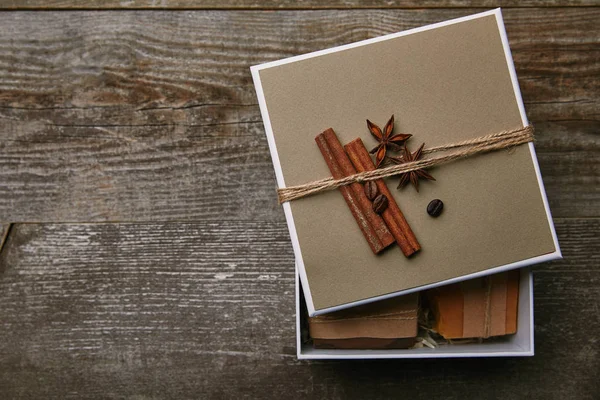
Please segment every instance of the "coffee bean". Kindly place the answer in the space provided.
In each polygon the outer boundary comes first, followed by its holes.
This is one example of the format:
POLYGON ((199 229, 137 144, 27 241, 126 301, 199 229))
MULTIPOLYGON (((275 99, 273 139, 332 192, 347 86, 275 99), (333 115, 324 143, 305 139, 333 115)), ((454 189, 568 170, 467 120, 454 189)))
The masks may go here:
POLYGON ((373 209, 375 213, 380 214, 386 210, 389 204, 388 198, 385 195, 381 194, 374 199, 373 204, 373 209))
POLYGON ((428 204, 427 208, 427 212, 430 216, 435 217, 437 217, 442 213, 444 205, 442 201, 438 199, 434 199, 428 204))
POLYGON ((378 189, 376 183, 373 181, 367 181, 364 185, 364 191, 366 195, 367 198, 372 201, 377 197, 378 193, 378 189))

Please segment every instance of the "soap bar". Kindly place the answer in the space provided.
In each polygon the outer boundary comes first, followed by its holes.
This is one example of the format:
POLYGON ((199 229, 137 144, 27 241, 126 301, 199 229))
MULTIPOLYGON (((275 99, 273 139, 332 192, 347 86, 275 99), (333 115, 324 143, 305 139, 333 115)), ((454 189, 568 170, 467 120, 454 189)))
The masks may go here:
POLYGON ((519 286, 520 279, 518 270, 507 272, 436 288, 425 291, 424 295, 435 319, 433 329, 447 339, 472 338, 483 338, 517 333, 517 317, 519 286))
POLYGON ((323 348, 364 349, 391 348, 406 348, 414 344, 418 329, 418 317, 419 295, 415 293, 326 314, 308 318, 309 334, 315 348, 323 348))

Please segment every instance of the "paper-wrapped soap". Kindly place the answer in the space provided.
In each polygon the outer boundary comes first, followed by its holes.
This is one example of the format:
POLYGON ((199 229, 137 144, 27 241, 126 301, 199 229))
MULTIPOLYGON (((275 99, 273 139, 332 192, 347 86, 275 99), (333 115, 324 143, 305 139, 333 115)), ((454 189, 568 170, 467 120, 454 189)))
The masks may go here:
POLYGON ((515 270, 477 279, 470 280, 425 291, 425 295, 435 319, 433 328, 446 339, 471 338, 482 338, 516 333, 517 327, 517 317, 519 286, 519 271, 515 270))
POLYGON ((310 336, 315 347, 322 348, 370 349, 383 348, 406 348, 414 344, 418 328, 418 315, 419 295, 415 293, 331 313, 325 315, 308 318, 310 336))

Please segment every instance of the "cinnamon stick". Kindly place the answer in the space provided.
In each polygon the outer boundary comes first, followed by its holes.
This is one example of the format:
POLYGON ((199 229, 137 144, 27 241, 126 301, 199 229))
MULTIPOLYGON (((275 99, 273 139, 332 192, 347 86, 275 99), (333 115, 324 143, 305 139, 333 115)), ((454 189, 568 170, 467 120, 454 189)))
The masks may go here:
MULTIPOLYGON (((381 216, 374 211, 373 204, 366 196, 363 187, 360 183, 354 183, 349 186, 353 191, 359 203, 369 222, 375 231, 379 239, 385 248, 394 243, 395 239, 389 230, 381 216)), ((357 172, 347 155, 334 130, 330 128, 323 132, 324 137, 338 162, 344 177, 356 174, 357 172)))
MULTIPOLYGON (((389 202, 389 207, 381 214, 384 220, 406 258, 420 250, 420 245, 413 232, 384 181, 380 179, 375 181, 380 192, 388 198, 389 202)), ((345 149, 352 163, 358 172, 370 171, 375 169, 373 162, 361 139, 358 138, 344 146, 345 149)))
MULTIPOLYGON (((366 197, 362 189, 362 185, 357 183, 339 188, 350 210, 369 245, 373 252, 377 254, 394 242, 394 238, 389 231, 381 218, 373 212, 370 201, 366 197)), ((354 169, 332 129, 328 130, 318 135, 315 140, 334 178, 338 179, 353 173, 348 171, 348 166, 354 169)))

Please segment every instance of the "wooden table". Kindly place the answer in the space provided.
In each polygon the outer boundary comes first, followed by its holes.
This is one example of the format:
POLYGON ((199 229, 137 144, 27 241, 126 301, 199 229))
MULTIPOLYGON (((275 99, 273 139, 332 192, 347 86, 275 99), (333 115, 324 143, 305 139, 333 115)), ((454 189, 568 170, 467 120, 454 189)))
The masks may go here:
POLYGON ((250 0, 78 1, 0 0, 0 153, 0 215, 3 243, 0 254, 0 398, 59 398, 308 398, 585 399, 600 399, 600 316, 600 8, 597 0, 530 0, 362 1, 354 0, 260 1, 250 0), (294 307, 294 259, 283 214, 276 201, 274 175, 250 74, 251 65, 474 13, 502 4, 506 26, 528 115, 537 129, 536 150, 565 259, 535 268, 536 357, 530 358, 348 362, 299 362, 295 356, 294 307))

